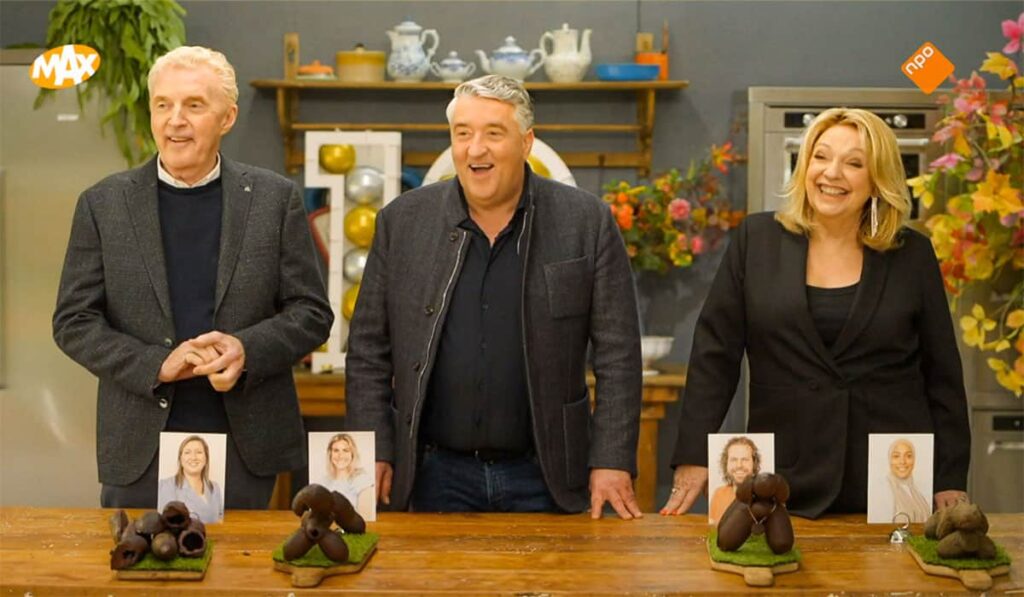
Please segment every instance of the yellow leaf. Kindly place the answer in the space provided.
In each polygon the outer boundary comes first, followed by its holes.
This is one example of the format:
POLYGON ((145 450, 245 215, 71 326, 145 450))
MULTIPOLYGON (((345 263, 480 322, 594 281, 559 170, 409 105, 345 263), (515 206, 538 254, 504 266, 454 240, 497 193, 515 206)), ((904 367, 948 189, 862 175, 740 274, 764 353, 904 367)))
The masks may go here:
POLYGON ((987 365, 994 371, 999 372, 1003 371, 1008 370, 1008 366, 1002 359, 991 357, 986 360, 987 365))
POLYGON ((996 326, 996 321, 989 319, 985 319, 982 323, 982 327, 984 331, 992 331, 996 326))
POLYGON ((1002 339, 996 343, 994 348, 995 352, 1001 352, 1006 350, 1010 348, 1010 343, 1007 339, 1002 339))
POLYGON ((987 52, 988 57, 982 64, 980 70, 983 72, 988 72, 996 75, 1005 80, 1010 78, 1017 74, 1017 68, 1015 63, 999 52, 987 52))
POLYGON ((985 319, 985 312, 983 307, 979 304, 975 304, 972 308, 971 313, 974 318, 980 322, 985 319))
POLYGON ((997 130, 1000 141, 1000 145, 997 149, 1001 150, 1009 148, 1013 142, 1013 135, 1007 127, 1001 125, 997 125, 997 130))
POLYGON ((957 153, 966 157, 970 157, 972 154, 971 148, 965 137, 963 135, 959 135, 955 138, 953 148, 957 153))
POLYGON ((1024 326, 1024 309, 1018 309, 1009 313, 1006 320, 1006 325, 1012 328, 1019 328, 1024 326))
POLYGON ((977 328, 978 320, 971 316, 963 316, 960 320, 960 326, 964 332, 977 328))

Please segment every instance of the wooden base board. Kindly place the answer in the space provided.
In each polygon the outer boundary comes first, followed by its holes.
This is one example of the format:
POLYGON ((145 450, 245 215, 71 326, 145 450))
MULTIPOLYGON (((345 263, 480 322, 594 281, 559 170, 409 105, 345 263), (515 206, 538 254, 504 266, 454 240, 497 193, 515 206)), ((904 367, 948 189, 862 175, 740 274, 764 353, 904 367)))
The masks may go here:
POLYGON ((205 569, 201 571, 153 570, 118 570, 115 577, 120 580, 182 580, 195 581, 202 580, 205 575, 205 569))
POLYGON ((274 569, 283 572, 291 574, 291 582, 293 587, 317 587, 323 579, 330 576, 356 573, 361 571, 376 551, 377 547, 375 545, 360 562, 340 564, 332 567, 304 567, 296 566, 283 562, 274 561, 274 569))
POLYGON ((987 569, 980 569, 958 570, 947 566, 925 563, 916 550, 908 546, 907 550, 925 573, 932 575, 952 578, 960 580, 965 587, 972 590, 988 590, 993 584, 992 577, 1007 574, 1010 568, 1007 564, 987 569))

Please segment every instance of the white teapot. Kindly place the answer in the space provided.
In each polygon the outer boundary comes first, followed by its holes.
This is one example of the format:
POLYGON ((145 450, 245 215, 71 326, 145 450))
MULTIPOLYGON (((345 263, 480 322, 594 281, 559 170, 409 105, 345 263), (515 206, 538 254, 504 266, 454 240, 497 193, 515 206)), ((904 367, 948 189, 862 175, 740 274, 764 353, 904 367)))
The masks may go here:
POLYGON ((506 76, 520 80, 524 80, 531 75, 545 62, 545 51, 539 47, 528 52, 516 45, 514 37, 508 36, 505 40, 505 45, 493 51, 489 59, 483 50, 476 50, 482 69, 489 74, 494 74, 506 76))
POLYGON ((563 24, 561 29, 545 32, 540 39, 540 48, 548 54, 544 63, 545 72, 551 81, 559 83, 571 83, 581 81, 585 75, 592 59, 590 44, 591 29, 584 29, 581 41, 578 30, 569 28, 569 24, 563 24), (552 52, 548 53, 545 41, 550 39, 552 43, 552 52))
POLYGON ((432 63, 430 68, 433 73, 444 82, 461 82, 468 78, 476 70, 476 63, 468 63, 461 59, 456 51, 450 51, 448 57, 439 62, 432 63))
POLYGON ((439 43, 439 39, 436 29, 425 29, 409 19, 399 24, 392 30, 386 31, 392 45, 387 64, 387 73, 394 80, 404 82, 417 82, 423 79, 430 68, 430 61, 439 43), (428 48, 424 47, 427 37, 433 37, 433 45, 428 48))

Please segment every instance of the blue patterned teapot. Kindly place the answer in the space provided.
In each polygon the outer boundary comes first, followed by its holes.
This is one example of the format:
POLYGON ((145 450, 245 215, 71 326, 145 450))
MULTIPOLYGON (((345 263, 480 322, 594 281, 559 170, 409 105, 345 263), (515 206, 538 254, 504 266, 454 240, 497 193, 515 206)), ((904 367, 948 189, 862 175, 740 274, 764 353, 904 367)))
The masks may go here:
POLYGON ((439 43, 439 38, 436 30, 432 29, 424 30, 421 26, 410 20, 405 20, 393 29, 386 32, 390 39, 392 46, 387 65, 387 74, 396 81, 405 82, 417 82, 423 80, 430 68, 430 61, 439 43), (433 37, 433 43, 429 48, 425 48, 425 42, 428 37, 433 37))
POLYGON ((481 50, 476 50, 479 57, 482 69, 489 74, 494 74, 506 76, 520 80, 524 80, 531 75, 544 63, 546 55, 543 49, 539 48, 527 52, 517 45, 514 37, 508 36, 505 40, 505 45, 492 52, 490 58, 481 50))

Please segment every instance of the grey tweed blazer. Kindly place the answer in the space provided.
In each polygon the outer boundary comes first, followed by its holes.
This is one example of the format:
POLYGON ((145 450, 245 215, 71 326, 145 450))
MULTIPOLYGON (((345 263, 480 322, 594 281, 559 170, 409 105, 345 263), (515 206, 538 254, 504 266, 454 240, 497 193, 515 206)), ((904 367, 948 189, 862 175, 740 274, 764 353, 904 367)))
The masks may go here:
MULTIPOLYGON (((99 378, 97 413, 97 457, 100 482, 121 486, 138 480, 154 457, 174 396, 163 399, 153 394, 161 364, 181 339, 175 338, 158 213, 156 159, 138 168, 110 176, 84 192, 77 202, 53 320, 54 340, 63 351, 99 378)), ((297 187, 291 181, 270 171, 222 159, 223 210, 214 317, 215 329, 237 336, 246 351, 246 373, 233 390, 223 394, 232 436, 248 469, 259 476, 305 467, 304 435, 291 370, 292 364, 324 341, 333 321, 297 187)))
MULTIPOLYGON (((589 468, 615 468, 635 473, 642 385, 639 330, 634 287, 625 247, 607 205, 589 193, 529 174, 524 234, 518 241, 524 254, 523 333, 534 442, 547 485, 560 508, 579 512, 588 506, 589 468), (596 406, 592 413, 585 378, 588 343, 592 343, 596 378, 596 406)), ((466 217, 456 178, 405 193, 378 213, 375 235, 350 328, 345 378, 349 428, 376 431, 377 459, 392 462, 395 473, 391 498, 394 509, 406 509, 415 478, 419 426, 425 394, 451 297, 450 287, 458 277, 468 246, 465 230, 457 226, 466 217)))

